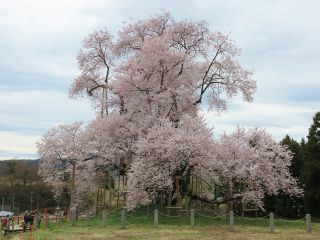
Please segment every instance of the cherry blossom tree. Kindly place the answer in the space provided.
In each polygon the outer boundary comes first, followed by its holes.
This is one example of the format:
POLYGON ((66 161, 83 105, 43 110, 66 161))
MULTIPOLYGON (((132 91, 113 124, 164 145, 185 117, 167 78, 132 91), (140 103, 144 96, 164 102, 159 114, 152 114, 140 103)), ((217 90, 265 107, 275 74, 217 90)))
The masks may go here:
POLYGON ((70 89, 70 97, 89 97, 100 110, 100 115, 82 131, 79 124, 54 128, 44 135, 38 146, 43 165, 42 170, 48 179, 61 179, 62 170, 58 175, 53 174, 60 171, 62 166, 72 166, 65 171, 71 172, 75 190, 77 177, 84 179, 89 183, 94 182, 94 177, 89 177, 101 166, 112 164, 121 172, 128 175, 128 208, 156 200, 160 190, 166 192, 179 187, 172 179, 177 176, 184 178, 187 184, 194 172, 202 172, 211 180, 228 188, 227 194, 222 201, 210 198, 210 191, 207 197, 198 196, 185 186, 180 189, 182 195, 211 203, 228 202, 240 197, 246 202, 252 201, 260 207, 263 194, 276 194, 279 189, 295 194, 301 193, 296 187, 296 181, 290 177, 287 167, 290 163, 291 156, 287 150, 274 142, 271 137, 261 130, 254 130, 247 132, 241 129, 231 135, 223 135, 219 142, 214 140, 212 130, 207 128, 205 123, 198 113, 200 107, 220 112, 227 109, 227 101, 240 94, 244 101, 251 102, 256 89, 256 83, 252 78, 252 72, 242 67, 237 59, 241 52, 227 34, 211 31, 205 22, 175 21, 169 13, 165 12, 145 20, 135 21, 126 24, 121 28, 117 37, 113 37, 107 30, 96 31, 87 36, 77 57, 80 73, 75 79, 70 89), (85 161, 93 156, 93 161, 85 161), (76 166, 80 167, 76 175, 76 166), (264 170, 267 174, 260 176, 264 170))
MULTIPOLYGON (((242 128, 238 128, 234 133, 222 135, 217 147, 217 157, 214 172, 220 176, 220 184, 224 186, 227 190, 227 194, 228 198, 240 198, 244 204, 252 203, 256 206, 262 209, 262 200, 267 195, 277 195, 280 190, 289 194, 297 196, 301 195, 302 191, 297 184, 297 180, 290 175, 289 168, 291 164, 292 156, 291 152, 284 146, 274 141, 271 136, 261 129, 256 129, 246 130, 242 128)), ((229 211, 232 207, 232 202, 229 202, 229 211)))
POLYGON ((176 188, 175 184, 172 180, 174 176, 179 176, 186 181, 185 188, 181 187, 181 195, 213 204, 228 203, 228 209, 232 210, 234 200, 239 199, 245 204, 252 204, 263 210, 262 200, 267 195, 276 195, 281 191, 300 197, 303 191, 297 186, 297 180, 292 177, 289 172, 292 157, 291 153, 287 148, 276 142, 264 130, 258 129, 245 130, 240 128, 230 135, 224 134, 218 142, 212 140, 212 134, 206 127, 204 123, 195 119, 186 117, 180 123, 179 128, 173 127, 171 122, 165 119, 153 127, 146 136, 137 142, 137 159, 133 161, 129 174, 128 190, 129 188, 128 208, 154 201, 164 192, 176 188), (205 179, 226 189, 226 195, 219 199, 214 194, 209 192, 205 197, 195 194, 188 188, 191 174, 200 170, 204 174, 205 179))
POLYGON ((122 172, 126 172, 131 164, 133 155, 135 154, 135 143, 139 136, 143 135, 142 131, 148 128, 148 116, 138 122, 134 113, 128 114, 111 113, 105 118, 98 118, 90 123, 86 130, 85 136, 87 143, 87 148, 91 150, 94 154, 98 165, 113 165, 122 172))
POLYGON ((100 106, 100 112, 101 116, 108 113, 108 83, 110 76, 110 68, 113 64, 113 56, 112 47, 113 49, 112 36, 108 32, 104 31, 96 31, 88 35, 88 37, 84 40, 82 49, 79 52, 77 57, 78 63, 79 68, 81 71, 80 75, 75 79, 70 89, 70 97, 75 98, 79 96, 88 96, 92 101, 95 106, 100 106))
MULTIPOLYGON (((128 110, 143 110, 153 114, 168 117, 174 121, 178 120, 180 114, 195 112, 194 106, 199 104, 206 98, 210 107, 220 110, 225 109, 227 99, 241 93, 245 101, 252 101, 256 86, 256 82, 251 79, 251 72, 242 68, 236 59, 240 52, 229 36, 218 32, 211 32, 205 22, 176 21, 166 12, 148 19, 130 23, 126 25, 121 29, 117 40, 113 40, 111 34, 104 30, 94 32, 85 39, 84 44, 77 57, 81 73, 75 80, 70 90, 71 96, 88 95, 93 98, 94 92, 99 89, 105 89, 108 84, 108 89, 116 96, 118 108, 124 108, 128 110), (112 74, 112 80, 108 83, 108 78, 112 74)), ((102 106, 105 101, 101 101, 102 106)))
POLYGON ((93 184, 92 179, 92 171, 94 168, 91 163, 87 160, 91 159, 85 149, 86 142, 83 141, 83 133, 82 123, 78 122, 68 125, 60 125, 51 129, 42 136, 41 140, 37 143, 38 153, 40 157, 40 172, 42 177, 49 183, 55 187, 56 198, 57 198, 65 186, 70 190, 71 198, 71 205, 76 206, 81 199, 80 196, 86 190, 90 189, 90 184, 93 184))
MULTIPOLYGON (((136 152, 128 176, 128 207, 133 207, 137 205, 149 202, 155 202, 164 193, 168 195, 169 190, 174 192, 177 186, 173 180, 175 176, 179 176, 183 181, 185 186, 189 186, 190 177, 192 173, 200 169, 208 169, 214 161, 212 158, 214 151, 213 147, 215 146, 211 131, 206 127, 205 123, 202 119, 194 118, 184 115, 181 120, 177 128, 170 120, 163 118, 158 120, 156 124, 151 128, 146 135, 140 138, 135 144, 136 152)), ((181 188, 180 195, 189 195, 189 189, 181 188)))

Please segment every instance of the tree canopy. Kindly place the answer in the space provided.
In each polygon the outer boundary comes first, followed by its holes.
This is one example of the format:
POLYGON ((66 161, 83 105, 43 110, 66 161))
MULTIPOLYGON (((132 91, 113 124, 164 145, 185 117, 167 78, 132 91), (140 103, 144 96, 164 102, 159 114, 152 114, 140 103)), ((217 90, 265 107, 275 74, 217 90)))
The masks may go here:
MULTIPOLYGON (((51 130, 45 135, 39 144, 39 152, 44 166, 51 171, 60 169, 56 164, 62 159, 81 162, 80 167, 83 171, 78 171, 79 179, 88 179, 102 166, 113 165, 123 174, 128 175, 128 207, 132 207, 152 201, 156 202, 160 191, 167 192, 178 188, 173 180, 175 176, 183 177, 188 180, 193 173, 199 172, 215 183, 226 186, 228 193, 220 202, 233 200, 239 198, 246 202, 253 202, 262 208, 261 200, 265 194, 277 194, 280 189, 294 195, 302 193, 289 173, 290 162, 292 157, 289 151, 276 142, 264 131, 256 129, 247 131, 241 128, 229 135, 225 134, 219 140, 213 139, 213 132, 199 115, 200 107, 220 112, 227 109, 227 101, 240 93, 245 101, 251 102, 256 89, 256 81, 252 79, 252 72, 242 67, 237 60, 240 50, 227 34, 211 31, 205 22, 176 21, 169 13, 165 12, 145 20, 135 21, 126 24, 121 28, 117 37, 113 37, 107 30, 95 31, 87 36, 77 57, 80 73, 75 79, 70 89, 70 97, 89 97, 98 111, 97 117, 83 131, 79 140, 71 131, 57 136, 54 131, 72 129, 77 125, 66 126, 51 130), (83 161, 91 156, 95 156, 89 161, 83 161), (50 142, 61 143, 58 147, 50 142)), ((214 203, 215 199, 210 199, 210 191, 206 198, 194 195, 186 187, 179 190, 183 194, 214 203)))

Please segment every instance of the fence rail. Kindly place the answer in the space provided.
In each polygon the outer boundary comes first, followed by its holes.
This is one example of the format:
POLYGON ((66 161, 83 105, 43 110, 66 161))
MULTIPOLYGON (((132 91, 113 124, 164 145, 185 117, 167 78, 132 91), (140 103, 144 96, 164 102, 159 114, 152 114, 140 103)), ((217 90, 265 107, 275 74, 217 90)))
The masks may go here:
MULTIPOLYGON (((312 219, 310 214, 306 214, 306 216, 302 218, 292 220, 278 217, 272 212, 264 216, 260 217, 244 217, 236 214, 231 211, 229 213, 221 215, 217 215, 205 214, 200 211, 197 211, 193 209, 184 213, 175 215, 171 215, 164 212, 159 211, 158 209, 154 209, 153 212, 150 212, 144 215, 135 215, 123 210, 120 213, 111 215, 109 217, 119 217, 120 225, 123 230, 126 226, 126 222, 131 219, 142 220, 149 221, 150 225, 153 217, 153 225, 158 228, 159 222, 163 219, 183 219, 189 221, 191 227, 194 227, 197 223, 197 218, 201 217, 218 221, 223 219, 228 220, 230 230, 233 231, 235 226, 239 219, 256 221, 258 220, 263 221, 263 220, 269 223, 265 226, 270 228, 270 232, 273 233, 275 230, 277 221, 281 221, 285 223, 296 223, 300 222, 305 221, 306 230, 307 234, 311 232, 311 219, 312 219)), ((106 220, 108 216, 106 209, 102 214, 102 218, 103 226, 106 226, 106 220)), ((86 221, 90 221, 90 217, 86 217, 89 219, 86 221)))

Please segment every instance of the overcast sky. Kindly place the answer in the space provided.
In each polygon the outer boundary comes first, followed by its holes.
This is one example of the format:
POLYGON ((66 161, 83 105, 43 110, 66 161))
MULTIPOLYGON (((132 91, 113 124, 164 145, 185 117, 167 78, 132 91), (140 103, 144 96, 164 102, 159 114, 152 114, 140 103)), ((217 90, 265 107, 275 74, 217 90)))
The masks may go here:
POLYGON ((68 88, 78 72, 75 58, 85 36, 96 29, 106 28, 115 35, 124 22, 133 19, 143 19, 160 12, 162 9, 169 10, 175 19, 204 20, 208 22, 212 30, 220 31, 230 34, 242 51, 240 62, 244 67, 255 72, 254 77, 257 81, 258 89, 253 104, 244 103, 239 99, 235 99, 230 102, 228 111, 218 116, 212 112, 203 112, 209 124, 214 126, 217 136, 224 131, 230 132, 237 125, 247 127, 259 127, 264 128, 279 140, 287 134, 298 140, 306 136, 314 114, 320 109, 320 13, 320 1, 300 0, 270 0, 266 1, 248 0, 218 0, 165 0, 161 1, 117 0, 1 0, 0 5, 0 159, 17 158, 37 158, 35 144, 44 132, 60 123, 70 123, 74 121, 82 121, 87 122, 94 118, 94 112, 87 101, 75 101, 68 98, 68 88))

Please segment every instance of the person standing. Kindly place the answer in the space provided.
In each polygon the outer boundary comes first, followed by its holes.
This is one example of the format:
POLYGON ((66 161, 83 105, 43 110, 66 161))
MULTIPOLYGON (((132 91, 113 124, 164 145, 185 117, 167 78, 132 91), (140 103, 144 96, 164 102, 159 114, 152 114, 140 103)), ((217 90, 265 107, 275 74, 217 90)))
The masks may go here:
POLYGON ((3 222, 4 235, 6 235, 9 230, 10 230, 9 215, 7 215, 3 222))

